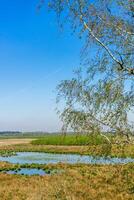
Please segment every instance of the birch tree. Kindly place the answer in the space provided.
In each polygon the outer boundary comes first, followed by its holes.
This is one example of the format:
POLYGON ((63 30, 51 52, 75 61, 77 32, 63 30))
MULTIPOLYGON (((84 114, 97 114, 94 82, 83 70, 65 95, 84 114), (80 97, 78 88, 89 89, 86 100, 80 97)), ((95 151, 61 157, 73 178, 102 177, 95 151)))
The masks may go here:
POLYGON ((84 41, 84 46, 81 52, 81 59, 82 67, 76 72, 71 80, 64 80, 57 86, 58 94, 58 101, 64 101, 64 106, 63 110, 60 110, 60 116, 64 123, 64 127, 70 127, 75 130, 85 132, 101 132, 104 130, 114 130, 119 133, 127 135, 134 133, 133 125, 134 121, 128 118, 128 114, 134 112, 134 0, 50 0, 48 4, 50 9, 56 12, 58 19, 63 27, 68 22, 74 34, 84 41))

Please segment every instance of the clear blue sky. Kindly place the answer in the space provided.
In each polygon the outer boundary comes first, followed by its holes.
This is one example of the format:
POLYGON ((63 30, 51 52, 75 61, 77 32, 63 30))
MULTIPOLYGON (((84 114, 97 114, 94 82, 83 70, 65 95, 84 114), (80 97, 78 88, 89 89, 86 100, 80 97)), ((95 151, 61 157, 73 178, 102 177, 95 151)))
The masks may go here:
POLYGON ((38 130, 45 131, 58 131, 61 125, 55 110, 56 105, 55 100, 56 93, 55 89, 60 80, 69 78, 72 74, 72 70, 76 68, 79 64, 79 55, 81 46, 81 42, 75 37, 71 35, 71 31, 67 29, 61 34, 56 21, 56 18, 53 13, 48 13, 44 7, 39 13, 36 10, 38 0, 16 0, 12 1, 6 0, 0 0, 0 131, 9 130, 34 131, 38 130))

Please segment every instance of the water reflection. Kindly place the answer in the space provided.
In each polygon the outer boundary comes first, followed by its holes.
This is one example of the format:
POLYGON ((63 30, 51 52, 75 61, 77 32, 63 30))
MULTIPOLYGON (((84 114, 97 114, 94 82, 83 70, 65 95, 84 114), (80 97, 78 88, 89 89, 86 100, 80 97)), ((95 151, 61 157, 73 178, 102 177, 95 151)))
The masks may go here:
POLYGON ((59 154, 47 153, 29 152, 18 152, 17 155, 15 155, 8 157, 4 157, 0 156, 0 161, 8 161, 8 162, 16 164, 16 163, 21 164, 30 164, 34 163, 41 164, 48 164, 53 163, 55 164, 60 162, 67 163, 75 164, 76 163, 95 164, 119 164, 123 163, 123 164, 127 163, 134 162, 134 159, 130 158, 116 158, 94 157, 86 155, 82 155, 70 154, 59 154))

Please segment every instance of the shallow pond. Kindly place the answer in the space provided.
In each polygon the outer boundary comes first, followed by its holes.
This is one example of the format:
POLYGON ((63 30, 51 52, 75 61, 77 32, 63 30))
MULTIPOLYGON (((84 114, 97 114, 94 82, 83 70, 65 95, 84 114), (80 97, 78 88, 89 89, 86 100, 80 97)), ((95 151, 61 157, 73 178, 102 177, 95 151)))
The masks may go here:
POLYGON ((134 164, 134 159, 130 158, 116 158, 94 157, 86 155, 67 154, 61 154, 47 153, 29 152, 18 152, 17 155, 15 155, 8 157, 4 157, 0 156, 0 161, 8 161, 8 162, 16 164, 16 163, 21 164, 30 164, 34 163, 41 164, 48 164, 53 163, 55 164, 61 162, 65 163, 69 163, 73 164, 76 163, 95 164, 113 164, 128 163, 133 162, 134 164))
POLYGON ((29 168, 22 168, 18 170, 15 170, 3 171, 8 174, 12 174, 25 175, 39 175, 44 176, 42 175, 51 174, 49 173, 48 173, 41 169, 29 168))

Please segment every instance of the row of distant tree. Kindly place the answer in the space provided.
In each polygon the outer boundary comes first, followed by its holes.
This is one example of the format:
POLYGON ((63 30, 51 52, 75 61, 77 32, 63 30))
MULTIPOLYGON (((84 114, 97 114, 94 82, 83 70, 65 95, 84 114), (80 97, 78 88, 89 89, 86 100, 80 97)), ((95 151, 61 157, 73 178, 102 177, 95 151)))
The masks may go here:
POLYGON ((39 132, 41 131, 35 132, 28 132, 14 131, 0 131, 0 136, 16 136, 17 134, 17 136, 30 135, 28 136, 33 135, 40 135, 49 134, 46 132, 39 132))
POLYGON ((2 131, 1 130, 0 135, 4 135, 7 134, 5 135, 10 134, 21 134, 23 132, 15 131, 2 131))

